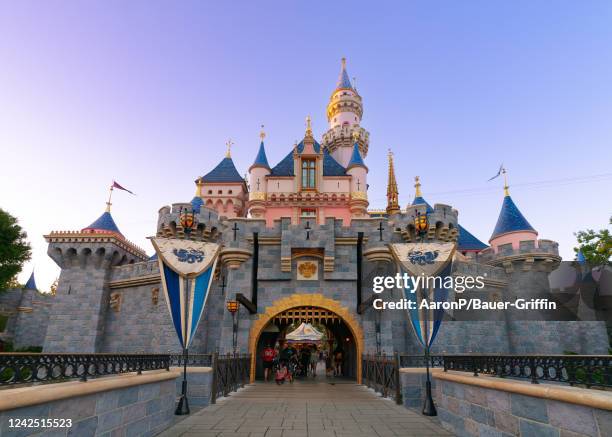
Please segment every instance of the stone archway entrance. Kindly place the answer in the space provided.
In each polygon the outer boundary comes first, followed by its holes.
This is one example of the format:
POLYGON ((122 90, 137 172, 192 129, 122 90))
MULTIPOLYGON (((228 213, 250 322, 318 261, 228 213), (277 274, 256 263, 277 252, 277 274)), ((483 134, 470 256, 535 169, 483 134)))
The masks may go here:
POLYGON ((251 371, 250 378, 251 382, 255 381, 258 350, 257 351, 258 344, 262 335, 266 329, 277 316, 284 314, 291 314, 290 310, 302 308, 312 308, 313 316, 317 308, 325 311, 319 311, 318 317, 331 317, 330 313, 337 318, 348 330, 354 342, 355 361, 355 377, 358 384, 362 383, 361 382, 362 371, 361 366, 361 358, 363 351, 363 332, 359 324, 350 313, 346 307, 344 307, 337 301, 327 298, 321 294, 296 294, 276 301, 271 307, 267 307, 264 313, 259 315, 259 317, 253 324, 250 331, 249 342, 249 352, 251 355, 251 371))

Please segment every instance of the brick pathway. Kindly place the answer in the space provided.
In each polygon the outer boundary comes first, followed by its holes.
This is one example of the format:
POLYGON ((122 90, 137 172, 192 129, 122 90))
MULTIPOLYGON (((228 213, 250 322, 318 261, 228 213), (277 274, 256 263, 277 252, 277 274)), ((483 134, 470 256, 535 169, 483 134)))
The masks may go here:
POLYGON ((225 436, 274 437, 327 437, 448 436, 452 435, 431 419, 406 409, 390 400, 382 399, 363 386, 339 382, 333 385, 328 380, 318 380, 277 386, 273 383, 259 383, 248 386, 213 405, 199 411, 159 435, 165 437, 225 436))

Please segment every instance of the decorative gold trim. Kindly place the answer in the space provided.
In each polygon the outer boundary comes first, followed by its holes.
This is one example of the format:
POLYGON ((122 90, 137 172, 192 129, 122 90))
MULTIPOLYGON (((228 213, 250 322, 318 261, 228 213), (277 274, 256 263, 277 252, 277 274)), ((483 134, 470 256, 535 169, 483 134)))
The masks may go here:
POLYGON ((361 385, 362 377, 362 365, 360 357, 362 356, 364 349, 364 338, 362 329, 359 323, 353 316, 346 307, 342 306, 339 302, 328 298, 321 294, 295 294, 275 301, 271 307, 267 307, 263 314, 259 314, 259 318, 253 322, 250 330, 249 339, 249 352, 251 355, 251 369, 250 380, 252 384, 255 380, 255 370, 257 355, 257 345, 260 335, 268 324, 272 321, 274 317, 283 312, 293 308, 305 306, 318 307, 332 312, 339 316, 346 324, 349 328, 355 340, 356 347, 357 367, 357 383, 361 385))
POLYGON ((266 193, 264 192, 250 192, 249 195, 249 201, 265 201, 266 199, 266 193))
POLYGON ((26 307, 21 306, 17 307, 17 311, 20 312, 27 313, 31 313, 33 310, 34 309, 30 307, 26 307))
POLYGON ((351 194, 351 198, 355 200, 362 200, 367 201, 367 193, 365 192, 358 191, 356 192, 352 192, 351 194))

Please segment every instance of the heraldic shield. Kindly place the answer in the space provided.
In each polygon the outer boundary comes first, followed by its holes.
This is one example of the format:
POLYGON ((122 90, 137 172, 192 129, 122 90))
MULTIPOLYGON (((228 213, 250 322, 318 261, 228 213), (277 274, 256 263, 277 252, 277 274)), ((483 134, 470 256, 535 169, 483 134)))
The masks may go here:
POLYGON ((447 301, 449 293, 453 288, 448 286, 453 282, 449 281, 452 271, 452 261, 456 246, 455 242, 447 242, 443 243, 398 243, 389 245, 392 253, 398 265, 398 270, 403 274, 407 274, 412 280, 408 280, 408 286, 404 288, 404 297, 411 303, 411 307, 408 311, 410 319, 417 338, 425 347, 429 347, 435 339, 444 315, 444 311, 441 307, 436 309, 420 308, 423 300, 439 303, 447 301))
POLYGON ((157 253, 162 285, 169 311, 180 342, 183 348, 189 347, 201 318, 208 297, 210 286, 212 282, 220 248, 218 244, 180 239, 158 238, 151 238, 152 243, 157 253))

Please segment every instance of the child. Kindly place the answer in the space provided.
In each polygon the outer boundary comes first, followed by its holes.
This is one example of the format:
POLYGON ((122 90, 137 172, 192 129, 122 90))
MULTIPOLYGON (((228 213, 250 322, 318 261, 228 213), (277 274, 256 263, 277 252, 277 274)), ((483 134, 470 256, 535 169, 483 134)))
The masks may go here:
POLYGON ((275 376, 275 380, 278 385, 283 384, 285 380, 289 377, 289 373, 285 362, 281 362, 280 365, 279 369, 277 371, 275 376))

